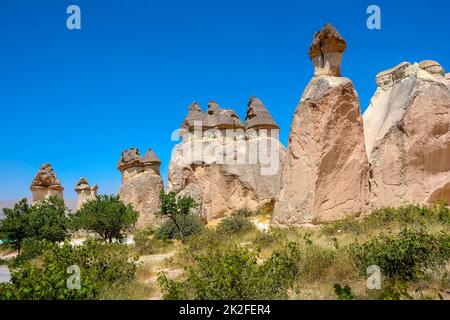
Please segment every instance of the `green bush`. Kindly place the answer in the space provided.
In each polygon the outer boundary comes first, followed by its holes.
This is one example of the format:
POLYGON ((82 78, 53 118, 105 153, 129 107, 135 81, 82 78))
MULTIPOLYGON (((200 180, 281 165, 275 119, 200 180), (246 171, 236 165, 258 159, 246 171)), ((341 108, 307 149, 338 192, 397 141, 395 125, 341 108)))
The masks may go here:
POLYGON ((280 299, 287 298, 287 291, 293 284, 299 272, 299 251, 296 245, 290 244, 283 249, 275 253, 267 260, 261 263, 257 263, 257 252, 232 245, 224 248, 209 248, 206 252, 194 256, 194 264, 186 269, 188 275, 185 282, 176 282, 167 278, 163 273, 159 277, 159 282, 162 288, 164 299, 196 299, 219 300, 228 299, 232 300, 249 299, 280 299))
POLYGON ((441 233, 437 235, 433 235, 421 230, 408 229, 404 228, 398 235, 386 235, 384 234, 374 237, 367 242, 361 245, 357 243, 350 245, 350 253, 363 274, 369 265, 376 265, 380 267, 384 275, 390 278, 395 278, 406 281, 415 280, 424 275, 426 270, 446 263, 450 257, 450 236, 446 233, 441 233))
POLYGON ((162 240, 177 239, 181 239, 180 233, 178 227, 182 230, 183 237, 188 237, 198 233, 203 230, 203 225, 199 217, 194 214, 190 214, 186 215, 180 215, 177 219, 178 228, 173 220, 167 220, 156 230, 155 235, 156 238, 162 240))
POLYGON ((353 293, 349 285, 342 286, 341 284, 337 283, 334 286, 336 296, 337 296, 339 300, 354 300, 355 298, 353 293))
POLYGON ((30 239, 28 238, 23 241, 21 254, 16 257, 11 263, 12 266, 19 266, 24 263, 39 257, 44 251, 52 246, 52 243, 46 240, 30 239))
POLYGON ((114 239, 120 240, 124 238, 124 234, 130 231, 138 219, 139 213, 133 209, 132 205, 126 205, 120 200, 118 196, 112 196, 104 195, 102 196, 97 196, 96 198, 85 203, 81 209, 71 216, 72 222, 72 228, 77 229, 81 229, 91 231, 96 233, 105 241, 111 242, 114 239))
POLYGON ((235 216, 239 216, 248 218, 249 217, 257 215, 259 213, 256 211, 252 211, 245 208, 242 208, 237 210, 231 215, 235 216))
POLYGON ((393 207, 382 208, 374 210, 368 215, 361 219, 357 219, 351 215, 341 220, 327 224, 322 227, 322 232, 327 235, 335 235, 339 233, 351 233, 355 235, 360 235, 375 230, 385 229, 393 225, 396 225, 402 228, 407 227, 421 228, 436 225, 450 226, 450 209, 443 201, 430 206, 411 204, 395 208, 393 207))
POLYGON ((233 215, 224 219, 218 224, 217 228, 218 232, 221 232, 229 234, 237 234, 253 230, 255 229, 255 225, 244 216, 240 215, 233 215))
POLYGON ((46 240, 52 242, 58 242, 63 241, 69 237, 69 220, 66 215, 67 209, 65 206, 64 201, 53 196, 48 199, 43 200, 33 206, 28 205, 27 200, 23 199, 19 202, 11 209, 4 209, 5 218, 0 221, 0 230, 5 237, 13 242, 20 255, 22 243, 25 239, 46 240))
POLYGON ((136 267, 134 263, 129 261, 127 246, 115 243, 106 244, 88 240, 83 246, 72 246, 67 242, 63 245, 51 244, 45 251, 39 259, 39 263, 27 262, 12 270, 12 275, 11 283, 0 285, 0 299, 37 299, 41 300, 54 299, 96 299, 105 287, 117 284, 130 282, 134 277, 136 267), (67 284, 71 276, 67 269, 71 266, 78 266, 80 270, 80 289, 69 289, 67 284))
POLYGON ((140 255, 145 255, 159 253, 163 251, 168 246, 168 242, 155 238, 155 231, 151 229, 148 230, 138 231, 134 234, 135 251, 140 255))

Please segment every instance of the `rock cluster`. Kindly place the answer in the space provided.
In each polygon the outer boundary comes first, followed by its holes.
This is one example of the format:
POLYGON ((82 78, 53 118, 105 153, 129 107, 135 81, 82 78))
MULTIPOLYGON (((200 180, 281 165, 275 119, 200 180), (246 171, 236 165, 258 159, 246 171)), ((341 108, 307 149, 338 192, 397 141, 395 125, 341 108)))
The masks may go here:
POLYGON ((159 224, 161 220, 154 216, 159 209, 159 200, 160 194, 163 190, 163 183, 160 174, 160 166, 161 162, 153 151, 149 148, 143 158, 136 147, 129 150, 124 150, 117 166, 122 174, 122 184, 119 193, 119 198, 126 204, 131 204, 140 214, 136 227, 141 228, 159 224))
POLYGON ((245 208, 252 210, 262 209, 272 210, 280 185, 281 164, 284 154, 284 148, 279 141, 279 128, 262 102, 257 97, 252 97, 249 102, 245 125, 233 110, 223 109, 212 100, 208 105, 207 110, 204 114, 196 102, 189 106, 188 114, 182 124, 180 134, 182 138, 182 142, 174 147, 169 167, 167 191, 174 191, 181 195, 188 195, 194 198, 199 205, 198 211, 205 221, 209 221, 226 216, 238 209, 245 208))
POLYGON ((331 25, 326 25, 320 32, 316 33, 310 50, 310 57, 315 67, 314 77, 307 86, 296 110, 291 127, 287 152, 283 167, 281 188, 275 208, 272 222, 276 225, 291 225, 329 221, 341 218, 346 214, 360 214, 366 211, 368 196, 368 179, 369 167, 365 151, 362 118, 360 112, 359 99, 353 84, 349 79, 340 77, 340 62, 346 46, 344 40, 331 25))
POLYGON ((83 177, 81 177, 75 188, 75 192, 76 192, 78 197, 77 200, 77 206, 76 210, 77 210, 81 209, 84 204, 89 201, 95 199, 97 195, 98 185, 96 185, 96 184, 92 187, 91 188, 87 180, 83 177))
POLYGON ((371 166, 370 193, 371 207, 392 206, 397 206, 407 202, 411 203, 428 203, 440 200, 450 201, 450 93, 448 89, 448 80, 444 79, 445 74, 441 65, 435 61, 428 60, 413 64, 406 62, 377 75, 376 81, 378 86, 377 90, 364 114, 364 124, 367 155, 371 166))
POLYGON ((31 184, 30 188, 32 195, 33 204, 37 202, 48 198, 51 196, 55 196, 63 200, 63 188, 52 167, 50 163, 46 163, 41 166, 31 184))

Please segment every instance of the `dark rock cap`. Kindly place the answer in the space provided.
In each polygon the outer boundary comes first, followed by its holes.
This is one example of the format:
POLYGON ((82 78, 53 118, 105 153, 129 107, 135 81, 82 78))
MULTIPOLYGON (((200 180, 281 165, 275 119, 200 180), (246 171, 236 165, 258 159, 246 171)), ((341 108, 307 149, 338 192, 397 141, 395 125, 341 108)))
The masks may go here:
POLYGON ((90 186, 87 180, 83 177, 81 177, 75 188, 75 191, 78 192, 85 190, 91 190, 90 186))
POLYGON ((248 103, 247 113, 245 123, 246 129, 280 129, 261 100, 254 96, 252 96, 248 103))
POLYGON ((244 128, 242 122, 234 110, 228 109, 221 109, 219 105, 214 101, 209 101, 208 108, 206 114, 203 121, 203 127, 206 129, 212 128, 225 129, 231 129, 244 128))
POLYGON ((117 168, 121 171, 122 171, 128 168, 136 166, 140 166, 143 164, 143 160, 137 148, 131 148, 128 152, 125 148, 123 151, 120 159, 117 165, 117 168))
POLYGON ((161 162, 154 151, 150 148, 149 148, 144 156, 143 161, 144 164, 161 164, 161 162))
POLYGON ((183 128, 192 129, 194 128, 194 122, 203 120, 204 116, 204 114, 197 102, 193 102, 189 107, 188 112, 183 122, 181 127, 183 128))
POLYGON ((309 54, 311 61, 317 56, 329 52, 338 52, 343 53, 346 48, 346 43, 344 39, 338 32, 335 27, 330 24, 326 24, 320 31, 315 33, 313 41, 309 50, 309 54))
POLYGON ((50 163, 46 163, 41 166, 32 182, 30 189, 32 190, 36 188, 48 188, 54 190, 58 190, 62 191, 64 190, 52 167, 50 163))

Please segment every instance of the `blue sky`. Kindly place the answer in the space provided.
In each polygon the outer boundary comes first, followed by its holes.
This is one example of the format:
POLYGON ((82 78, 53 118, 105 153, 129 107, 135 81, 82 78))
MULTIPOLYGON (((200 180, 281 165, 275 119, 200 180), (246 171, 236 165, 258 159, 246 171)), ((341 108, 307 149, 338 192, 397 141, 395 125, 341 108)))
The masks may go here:
POLYGON ((65 189, 66 198, 75 198, 74 187, 80 176, 85 176, 90 182, 99 184, 101 193, 116 193, 120 186, 120 174, 115 166, 123 149, 134 146, 140 149, 153 148, 162 161, 162 173, 165 179, 173 143, 169 136, 182 122, 189 104, 196 99, 205 110, 208 100, 215 99, 222 107, 233 108, 244 118, 248 99, 254 94, 262 99, 280 126, 282 143, 286 144, 292 117, 299 99, 313 72, 307 53, 313 34, 328 22, 334 24, 347 41, 348 47, 343 59, 343 75, 353 80, 361 100, 361 107, 364 111, 376 88, 374 78, 377 73, 404 61, 437 60, 450 71, 449 2, 444 0, 413 1, 349 0, 294 1, 234 0, 221 1, 81 0, 1 0, 0 5, 0 104, 1 111, 0 142, 0 200, 30 196, 29 185, 42 162, 51 162, 65 189), (69 31, 66 27, 66 8, 73 3, 81 7, 82 30, 69 31), (382 30, 366 29, 366 9, 371 4, 378 4, 382 11, 382 30))

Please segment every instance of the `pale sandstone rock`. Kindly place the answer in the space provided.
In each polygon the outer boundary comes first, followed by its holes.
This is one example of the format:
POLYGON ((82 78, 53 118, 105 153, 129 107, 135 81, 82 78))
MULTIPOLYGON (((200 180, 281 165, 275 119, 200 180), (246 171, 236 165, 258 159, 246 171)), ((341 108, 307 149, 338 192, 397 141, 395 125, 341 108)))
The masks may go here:
POLYGON ((91 188, 87 180, 83 177, 81 177, 75 188, 75 192, 76 192, 78 197, 77 200, 77 205, 76 210, 80 210, 85 203, 96 198, 98 189, 98 187, 96 184, 92 187, 91 188))
MULTIPOLYGON (((291 128, 286 157, 283 163, 281 189, 272 219, 273 225, 294 225, 316 223, 340 219, 347 214, 358 215, 366 211, 368 198, 368 179, 369 167, 365 150, 362 119, 360 112, 359 99, 352 82, 348 79, 334 76, 341 67, 336 62, 330 74, 317 73, 305 90, 295 113, 291 128)), ((330 43, 328 53, 342 53, 345 48, 343 38, 327 25, 324 32, 316 33, 310 53, 314 51, 324 33, 329 34, 324 43, 330 43)))
POLYGON ((397 68, 390 70, 392 80, 389 85, 384 85, 377 79, 378 88, 367 109, 363 116, 367 154, 371 165, 370 194, 371 207, 398 206, 404 203, 428 203, 440 200, 446 200, 450 202, 450 95, 442 68, 436 61, 426 61, 419 64, 404 63, 402 67, 403 71, 392 74, 397 68))
POLYGON ((40 168, 34 179, 31 184, 30 189, 32 193, 33 204, 37 202, 48 198, 51 196, 55 196, 59 198, 59 199, 63 199, 63 191, 64 189, 61 184, 52 168, 51 164, 45 162, 40 168))
POLYGON ((118 168, 122 174, 122 184, 119 192, 119 196, 122 201, 127 204, 131 204, 135 210, 139 212, 139 218, 136 227, 140 229, 161 224, 161 219, 156 217, 155 214, 159 210, 160 194, 163 190, 163 183, 160 174, 160 161, 150 148, 142 158, 137 148, 132 148, 128 151, 124 150, 118 164, 118 168))
MULTIPOLYGON (((278 139, 278 127, 267 110, 259 99, 252 97, 248 105, 246 124, 250 124, 246 130, 241 121, 234 111, 221 109, 215 102, 210 102, 207 112, 202 116, 196 112, 195 119, 207 124, 200 128, 200 132, 187 131, 182 134, 184 141, 174 147, 169 167, 167 191, 175 191, 180 195, 190 195, 199 203, 198 212, 206 222, 221 218, 228 215, 241 208, 252 210, 262 209, 271 210, 279 189, 281 166, 284 150, 278 139), (250 147, 262 148, 267 147, 267 154, 273 155, 279 165, 271 167, 272 161, 250 162, 250 147), (233 138, 227 137, 227 130, 236 133, 243 139, 245 135, 248 139, 240 142, 235 142, 233 138), (194 146, 199 146, 200 155, 193 157, 192 152, 194 146), (215 151, 219 146, 223 146, 223 152, 216 154, 215 151), (233 145, 233 150, 226 148, 233 145)), ((189 109, 187 118, 192 118, 192 105, 189 109)), ((189 122, 185 120, 181 128, 192 127, 183 125, 189 122)))

